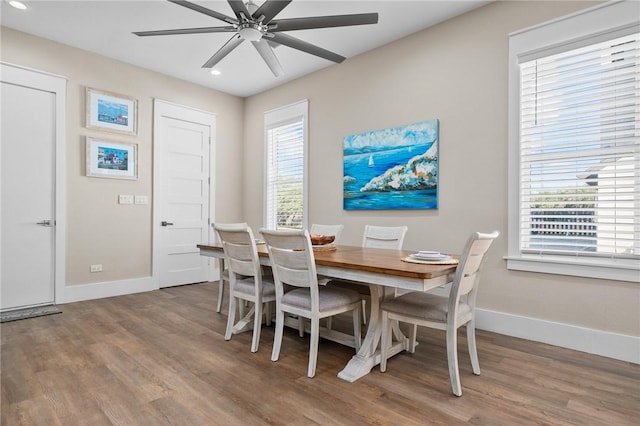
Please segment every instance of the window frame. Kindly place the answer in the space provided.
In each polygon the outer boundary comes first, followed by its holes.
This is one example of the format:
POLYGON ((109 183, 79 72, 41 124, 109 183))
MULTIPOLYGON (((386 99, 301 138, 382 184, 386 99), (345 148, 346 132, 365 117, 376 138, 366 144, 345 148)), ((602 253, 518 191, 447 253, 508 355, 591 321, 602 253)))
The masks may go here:
POLYGON ((298 119, 302 120, 303 134, 303 209, 302 225, 303 229, 308 229, 308 153, 309 149, 308 114, 308 100, 304 99, 297 102, 264 112, 264 162, 263 215, 263 222, 265 227, 269 229, 276 229, 277 224, 269 223, 269 201, 268 197, 270 184, 269 179, 270 172, 269 155, 269 138, 268 134, 269 130, 282 125, 287 125, 298 119))
POLYGON ((640 31, 639 3, 631 1, 608 3, 510 34, 509 46, 508 153, 508 252, 506 257, 508 269, 535 272, 635 282, 640 282, 640 265, 637 259, 586 257, 575 257, 570 255, 526 253, 521 252, 519 239, 521 194, 520 189, 520 62, 551 55, 612 39, 640 31))

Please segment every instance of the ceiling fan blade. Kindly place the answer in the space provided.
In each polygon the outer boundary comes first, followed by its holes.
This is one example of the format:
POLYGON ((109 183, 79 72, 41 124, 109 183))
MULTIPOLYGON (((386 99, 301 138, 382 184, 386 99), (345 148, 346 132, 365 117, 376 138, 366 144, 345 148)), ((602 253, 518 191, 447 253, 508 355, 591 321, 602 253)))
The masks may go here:
POLYGON ((293 0, 267 0, 253 13, 253 18, 258 19, 262 16, 264 16, 262 22, 267 24, 293 0))
POLYGON ((229 5, 233 9, 234 13, 238 19, 239 21, 240 19, 241 21, 243 14, 246 19, 251 19, 251 15, 247 8, 245 4, 242 0, 228 0, 229 5))
POLYGON ((269 44, 267 40, 263 39, 257 41, 253 41, 252 43, 263 59, 276 77, 278 77, 284 74, 284 71, 272 48, 269 44))
POLYGON ((190 2, 182 0, 167 0, 170 2, 190 9, 195 11, 212 17, 221 20, 230 24, 237 24, 238 22, 237 20, 221 13, 212 10, 190 2))
POLYGON ((244 41, 237 33, 219 49, 206 63, 202 65, 202 68, 211 68, 217 64, 220 61, 234 49, 244 41))
POLYGON ((275 33, 277 34, 272 34, 271 41, 320 57, 338 63, 342 63, 346 58, 330 51, 293 37, 283 33, 275 33))
POLYGON ((232 32, 236 31, 236 28, 232 26, 225 27, 209 27, 195 28, 177 29, 163 30, 147 31, 134 32, 132 33, 138 36, 148 36, 171 35, 192 34, 209 33, 232 32))
POLYGON ((378 22, 378 13, 365 13, 363 14, 340 15, 297 18, 273 20, 269 24, 275 24, 276 28, 270 29, 269 32, 274 32, 298 30, 335 27, 374 24, 378 22))

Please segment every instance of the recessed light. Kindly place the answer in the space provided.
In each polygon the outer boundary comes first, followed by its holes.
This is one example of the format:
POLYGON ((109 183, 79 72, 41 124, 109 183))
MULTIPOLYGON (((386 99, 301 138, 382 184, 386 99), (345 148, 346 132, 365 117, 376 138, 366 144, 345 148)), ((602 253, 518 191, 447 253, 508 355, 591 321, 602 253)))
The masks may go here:
POLYGON ((210 74, 216 76, 221 75, 221 72, 220 71, 216 69, 212 69, 210 72, 210 74))
POLYGON ((19 1, 15 0, 11 0, 7 2, 9 3, 8 4, 13 7, 20 10, 26 10, 27 8, 27 6, 23 3, 19 1))

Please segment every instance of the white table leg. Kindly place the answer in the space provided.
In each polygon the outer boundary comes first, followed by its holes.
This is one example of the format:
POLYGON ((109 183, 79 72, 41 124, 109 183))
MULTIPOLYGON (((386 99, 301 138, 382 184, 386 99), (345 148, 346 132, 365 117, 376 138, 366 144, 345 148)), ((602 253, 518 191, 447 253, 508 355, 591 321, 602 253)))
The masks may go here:
MULTIPOLYGON (((248 331, 253 329, 253 323, 252 318, 255 312, 255 304, 252 304, 250 309, 233 327, 233 334, 238 334, 243 332, 248 331)), ((244 302, 243 300, 240 300, 240 304, 244 302)))
MULTIPOLYGON (((338 373, 338 377, 349 382, 353 382, 369 373, 374 366, 379 364, 381 359, 379 347, 381 335, 381 317, 380 302, 386 296, 393 296, 394 289, 371 284, 369 285, 371 296, 371 311, 366 335, 364 340, 358 353, 351 358, 343 370, 338 373)), ((393 344, 389 352, 392 356, 406 349, 406 339, 396 323, 393 329, 402 335, 399 342, 393 344)))

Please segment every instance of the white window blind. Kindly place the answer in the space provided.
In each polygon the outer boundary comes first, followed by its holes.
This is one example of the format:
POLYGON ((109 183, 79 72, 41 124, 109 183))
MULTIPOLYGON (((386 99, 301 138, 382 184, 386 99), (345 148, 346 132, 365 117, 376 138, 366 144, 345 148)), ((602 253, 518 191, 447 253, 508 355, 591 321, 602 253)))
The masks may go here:
POLYGON ((307 102, 303 101, 265 114, 266 159, 265 194, 265 226, 271 229, 301 229, 306 227, 306 140, 307 102))
POLYGON ((640 35, 636 33, 611 40, 520 63, 520 167, 519 244, 520 252, 577 256, 640 259, 640 35))

